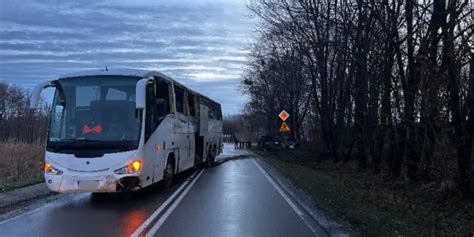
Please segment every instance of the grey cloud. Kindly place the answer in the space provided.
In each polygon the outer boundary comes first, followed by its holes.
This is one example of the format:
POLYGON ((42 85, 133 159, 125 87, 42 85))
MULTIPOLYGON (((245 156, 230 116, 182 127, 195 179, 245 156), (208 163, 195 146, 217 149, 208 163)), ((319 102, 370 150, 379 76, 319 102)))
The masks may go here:
POLYGON ((206 94, 222 103, 225 113, 238 113, 245 100, 237 88, 242 66, 245 64, 250 37, 254 24, 252 20, 245 17, 246 12, 245 1, 204 0, 190 1, 93 1, 35 0, 16 2, 0 0, 0 80, 23 85, 30 88, 38 81, 53 78, 68 72, 87 69, 122 67, 159 70, 206 94))

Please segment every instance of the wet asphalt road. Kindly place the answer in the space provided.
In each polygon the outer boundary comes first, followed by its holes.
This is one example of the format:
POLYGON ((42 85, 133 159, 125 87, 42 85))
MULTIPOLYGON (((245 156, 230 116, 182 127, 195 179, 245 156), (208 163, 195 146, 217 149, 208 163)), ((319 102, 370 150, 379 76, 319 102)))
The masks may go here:
POLYGON ((213 168, 186 172, 178 177, 172 188, 165 190, 158 187, 151 187, 138 192, 133 198, 127 199, 113 194, 109 195, 93 196, 87 193, 69 194, 39 208, 0 223, 0 236, 148 236, 313 236, 318 233, 313 224, 305 220, 289 198, 277 188, 250 152, 243 150, 236 150, 228 144, 218 159, 220 163, 213 168))

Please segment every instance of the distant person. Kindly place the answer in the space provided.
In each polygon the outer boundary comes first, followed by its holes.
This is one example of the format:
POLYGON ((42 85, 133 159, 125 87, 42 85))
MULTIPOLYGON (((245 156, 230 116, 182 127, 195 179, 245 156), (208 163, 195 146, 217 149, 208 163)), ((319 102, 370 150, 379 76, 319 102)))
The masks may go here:
POLYGON ((237 149, 239 148, 239 142, 237 138, 237 134, 235 133, 233 134, 234 144, 234 148, 237 149))

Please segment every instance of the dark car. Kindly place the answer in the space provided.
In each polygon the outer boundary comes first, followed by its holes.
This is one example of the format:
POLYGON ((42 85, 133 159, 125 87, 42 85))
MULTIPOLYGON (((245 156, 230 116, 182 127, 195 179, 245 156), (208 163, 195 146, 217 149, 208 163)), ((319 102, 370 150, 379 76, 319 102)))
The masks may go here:
POLYGON ((277 151, 283 149, 282 142, 280 139, 270 135, 266 135, 260 137, 257 144, 257 148, 267 151, 277 151))

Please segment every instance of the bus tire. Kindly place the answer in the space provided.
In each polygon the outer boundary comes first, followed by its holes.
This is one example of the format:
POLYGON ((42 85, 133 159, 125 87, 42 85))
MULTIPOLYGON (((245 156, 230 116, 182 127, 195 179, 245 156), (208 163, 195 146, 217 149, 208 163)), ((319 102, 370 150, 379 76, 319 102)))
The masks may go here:
POLYGON ((210 168, 214 166, 215 162, 215 154, 213 150, 211 149, 209 149, 209 153, 207 159, 207 167, 210 168))
POLYGON ((174 162, 172 158, 170 156, 167 161, 166 167, 163 173, 163 188, 167 189, 167 188, 171 187, 173 181, 174 171, 174 162))

